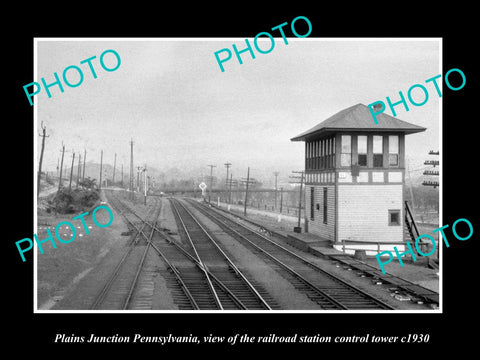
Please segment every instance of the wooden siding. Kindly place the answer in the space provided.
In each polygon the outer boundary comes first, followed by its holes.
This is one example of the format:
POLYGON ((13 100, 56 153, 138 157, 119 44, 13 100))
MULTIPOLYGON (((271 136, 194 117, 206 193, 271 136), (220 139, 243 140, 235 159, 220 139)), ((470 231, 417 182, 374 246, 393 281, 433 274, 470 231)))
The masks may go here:
POLYGON ((353 240, 379 242, 403 241, 403 220, 404 216, 403 199, 403 187, 400 183, 399 185, 338 185, 338 241, 345 240, 353 240), (400 209, 401 226, 389 226, 388 215, 390 210, 395 210, 400 209))
POLYGON ((309 233, 316 235, 328 240, 334 241, 335 235, 335 185, 329 185, 322 186, 318 185, 307 185, 306 194, 306 199, 307 219, 309 222, 309 233), (323 200, 324 188, 327 188, 327 225, 323 221, 324 217, 323 204, 323 200), (311 202, 311 187, 314 187, 314 221, 311 220, 310 206, 311 202), (319 204, 319 208, 317 211, 317 204, 319 204))

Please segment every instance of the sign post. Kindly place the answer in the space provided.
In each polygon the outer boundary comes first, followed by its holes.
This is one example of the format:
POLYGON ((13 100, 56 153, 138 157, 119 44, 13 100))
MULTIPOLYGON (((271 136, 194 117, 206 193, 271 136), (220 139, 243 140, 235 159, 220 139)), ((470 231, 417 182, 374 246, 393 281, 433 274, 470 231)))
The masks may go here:
POLYGON ((205 200, 206 191, 205 191, 207 187, 207 185, 203 182, 202 181, 199 185, 199 187, 202 191, 202 196, 204 199, 205 200))

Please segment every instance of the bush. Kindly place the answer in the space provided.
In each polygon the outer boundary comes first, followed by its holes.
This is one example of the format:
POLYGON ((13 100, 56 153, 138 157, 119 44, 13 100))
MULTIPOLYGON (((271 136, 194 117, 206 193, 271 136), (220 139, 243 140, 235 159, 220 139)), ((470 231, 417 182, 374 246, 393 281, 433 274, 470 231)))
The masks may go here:
POLYGON ((77 189, 69 191, 67 188, 61 188, 57 193, 53 199, 54 207, 56 207, 57 212, 63 214, 69 214, 83 212, 92 207, 100 198, 100 197, 97 191, 89 190, 77 189))

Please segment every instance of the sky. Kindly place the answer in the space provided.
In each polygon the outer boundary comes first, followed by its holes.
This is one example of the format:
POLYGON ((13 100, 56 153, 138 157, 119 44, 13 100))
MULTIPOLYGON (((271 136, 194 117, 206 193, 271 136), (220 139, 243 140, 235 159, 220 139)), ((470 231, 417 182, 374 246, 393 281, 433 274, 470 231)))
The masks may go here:
MULTIPOLYGON (((243 65, 234 56, 223 64, 225 71, 221 71, 214 56, 215 52, 236 44, 239 50, 245 48, 245 38, 191 39, 37 39, 37 64, 35 82, 44 77, 47 84, 54 82, 54 71, 61 78, 64 69, 71 65, 81 67, 84 77, 83 82, 77 87, 64 86, 63 94, 56 85, 50 88, 52 97, 48 98, 44 89, 34 98, 38 133, 42 122, 48 129, 42 170, 55 171, 63 142, 66 146, 66 163, 69 167, 72 154, 87 151, 87 161, 100 162, 100 151, 104 154, 103 161, 112 165, 117 152, 117 164, 129 168, 130 140, 134 141, 135 166, 142 164, 164 170, 174 167, 181 169, 199 168, 209 172, 207 165, 214 164, 219 174, 225 172, 224 163, 230 162, 234 177, 246 177, 247 165, 253 175, 262 180, 273 179, 273 171, 279 170, 284 181, 293 170, 304 170, 304 142, 290 142, 290 139, 347 107, 360 103, 367 105, 390 96, 392 101, 399 100, 399 90, 405 94, 413 84, 424 84, 429 90, 429 99, 424 106, 411 106, 408 112, 401 106, 396 107, 398 119, 428 128, 425 132, 406 136, 406 154, 411 170, 421 169, 429 150, 439 150, 440 110, 441 100, 432 86, 425 85, 425 80, 441 73, 441 45, 439 39, 362 39, 288 38, 288 46, 280 36, 269 54, 261 54, 254 49, 256 58, 252 59, 248 52, 242 54, 243 65), (101 54, 108 49, 116 50, 122 60, 118 70, 107 72, 101 66, 99 60, 101 54), (88 66, 79 62, 96 55, 92 62, 97 75, 95 80, 88 66)), ((113 67, 117 62, 110 52, 104 58, 106 66, 113 67)), ((74 84, 79 80, 74 69, 68 71, 68 80, 74 84)), ((261 49, 268 49, 271 40, 259 41, 261 49)), ((37 136, 37 164, 42 139, 37 136)), ((412 94, 420 101, 421 93, 412 94)))

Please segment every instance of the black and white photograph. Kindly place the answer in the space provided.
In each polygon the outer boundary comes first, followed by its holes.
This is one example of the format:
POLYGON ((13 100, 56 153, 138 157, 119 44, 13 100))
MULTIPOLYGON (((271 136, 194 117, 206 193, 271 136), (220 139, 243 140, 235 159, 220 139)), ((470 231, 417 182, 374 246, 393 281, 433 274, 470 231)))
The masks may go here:
POLYGON ((215 8, 206 4, 177 12, 153 6, 111 4, 106 16, 98 6, 56 16, 50 5, 13 14, 17 27, 8 27, 5 49, 7 131, 4 179, 6 224, 4 296, 7 302, 4 343, 17 351, 28 344, 40 353, 97 356, 153 355, 157 357, 248 355, 304 354, 308 356, 437 356, 456 346, 468 351, 476 341, 476 332, 465 327, 474 318, 478 219, 475 159, 477 139, 475 105, 476 74, 471 9, 460 4, 436 7, 364 4, 287 8, 287 3, 263 13, 242 3, 215 8))
POLYGON ((441 98, 429 80, 440 73, 442 39, 295 38, 270 40, 267 36, 252 43, 244 39, 36 39, 37 78, 41 78, 36 102, 37 162, 43 167, 38 172, 36 283, 37 311, 218 311, 435 311, 441 307, 440 279, 442 271, 438 233, 441 206, 439 193, 440 113, 441 98), (220 50, 237 54, 243 65, 235 57, 221 64, 212 54, 220 50), (373 117, 370 104, 383 99, 385 111, 373 117), (430 234, 434 241, 415 241, 422 234, 430 234), (388 109, 387 95, 397 104, 388 109), (414 69, 405 76, 399 69, 414 69), (257 52, 271 47, 269 55, 257 52), (408 253, 407 241, 415 249, 408 253), (387 113, 396 110, 398 119, 387 113))

